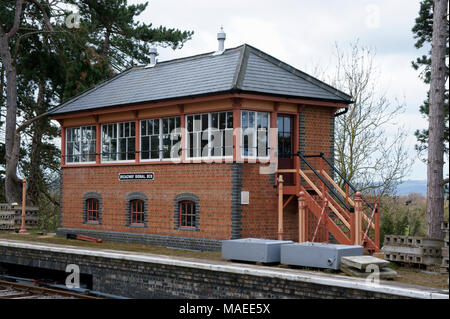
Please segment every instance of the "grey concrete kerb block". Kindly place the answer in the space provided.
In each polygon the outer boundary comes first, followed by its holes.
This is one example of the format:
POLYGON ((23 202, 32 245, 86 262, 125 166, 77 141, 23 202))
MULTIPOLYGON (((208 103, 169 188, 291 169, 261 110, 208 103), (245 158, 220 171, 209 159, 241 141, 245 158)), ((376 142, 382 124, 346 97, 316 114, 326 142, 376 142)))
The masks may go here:
POLYGON ((340 269, 339 268, 342 256, 363 256, 363 247, 354 245, 343 245, 323 243, 303 242, 305 243, 295 243, 282 245, 281 250, 281 263, 283 264, 309 267, 335 269, 334 270, 340 269))
POLYGON ((253 262, 271 263, 280 262, 280 257, 281 245, 294 243, 291 241, 284 241, 264 239, 254 238, 246 238, 244 239, 227 240, 222 242, 222 258, 232 260, 248 261, 253 262))

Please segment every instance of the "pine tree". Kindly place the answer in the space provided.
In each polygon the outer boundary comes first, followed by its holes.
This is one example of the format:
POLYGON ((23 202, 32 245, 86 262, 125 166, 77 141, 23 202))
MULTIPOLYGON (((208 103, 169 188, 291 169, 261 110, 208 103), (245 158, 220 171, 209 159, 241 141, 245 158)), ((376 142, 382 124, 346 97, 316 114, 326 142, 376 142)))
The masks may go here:
POLYGON ((429 56, 422 56, 413 63, 413 67, 424 66, 423 80, 431 85, 427 101, 421 109, 423 113, 428 114, 429 120, 429 127, 427 132, 418 132, 417 135, 427 141, 427 212, 427 235, 432 238, 442 238, 441 222, 444 216, 443 206, 444 202, 444 189, 443 172, 445 145, 448 140, 448 90, 445 85, 448 80, 448 67, 446 58, 448 62, 448 30, 449 24, 447 12, 448 8, 448 0, 426 0, 421 3, 420 15, 413 30, 417 39, 416 47, 420 48, 425 42, 431 42, 431 51, 429 56), (445 130, 447 130, 447 135, 445 138, 445 130))
MULTIPOLYGON (((426 84, 430 84, 431 68, 431 46, 433 27, 433 0, 423 0, 420 4, 419 15, 415 20, 415 24, 412 29, 415 39, 417 39, 415 46, 418 49, 428 45, 430 46, 430 50, 427 55, 423 55, 412 62, 412 65, 415 70, 421 70, 420 76, 426 84)), ((444 114, 445 118, 444 125, 444 150, 448 155, 449 149, 449 92, 447 88, 445 92, 444 114)), ((429 130, 427 128, 422 130, 416 130, 415 135, 418 142, 416 149, 420 154, 427 150, 429 130)), ((420 113, 427 117, 429 114, 429 93, 427 93, 427 98, 420 107, 420 113)), ((448 61, 449 55, 449 35, 447 31, 446 39, 446 61, 448 61)), ((446 65, 446 70, 447 78, 448 80, 448 65, 446 65)), ((448 31, 448 19, 447 21, 447 29, 448 31)))
POLYGON ((192 32, 162 27, 154 28, 149 24, 136 23, 135 18, 146 9, 148 3, 137 5, 128 5, 126 0, 90 1, 66 1, 8 0, 1 3, 0 10, 0 36, 1 90, 7 92, 5 101, 0 101, 7 109, 6 119, 5 168, 5 197, 8 202, 20 201, 21 195, 21 183, 17 176, 17 168, 21 158, 20 167, 31 176, 31 191, 35 199, 44 178, 42 167, 51 163, 54 167, 54 159, 58 156, 47 141, 57 134, 57 130, 45 116, 48 110, 63 101, 93 86, 99 82, 136 63, 149 63, 148 50, 152 44, 169 45, 174 49, 179 48, 192 36, 192 32), (80 28, 67 28, 65 21, 68 12, 62 12, 59 4, 68 2, 79 6, 81 18, 80 28), (31 149, 24 148, 19 137, 24 134, 29 136, 32 142, 31 149), (17 126, 18 116, 24 121, 17 126), (31 155, 24 160, 25 150, 31 155), (43 158, 44 153, 49 157, 43 158))

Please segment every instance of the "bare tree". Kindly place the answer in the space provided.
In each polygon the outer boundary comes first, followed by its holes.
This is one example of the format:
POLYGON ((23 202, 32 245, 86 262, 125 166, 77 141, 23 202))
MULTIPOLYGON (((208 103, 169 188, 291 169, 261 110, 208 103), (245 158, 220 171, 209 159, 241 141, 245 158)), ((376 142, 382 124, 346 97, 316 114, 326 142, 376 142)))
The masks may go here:
POLYGON ((446 77, 446 67, 445 63, 446 51, 447 17, 448 2, 445 0, 434 0, 433 15, 433 29, 432 38, 431 61, 430 99, 429 108, 429 128, 428 151, 427 178, 427 236, 434 238, 442 238, 443 234, 441 228, 441 224, 444 214, 443 206, 444 202, 443 172, 444 154, 444 149, 443 145, 444 135, 444 100, 446 77))
POLYGON ((336 71, 327 80, 337 88, 351 95, 353 103, 349 107, 347 112, 335 118, 335 164, 345 177, 357 186, 360 190, 382 195, 388 192, 392 192, 401 181, 409 172, 412 162, 408 157, 407 146, 405 142, 407 135, 406 130, 398 126, 395 120, 404 110, 404 104, 397 102, 391 103, 383 89, 379 85, 379 71, 374 62, 375 53, 372 49, 362 46, 357 42, 350 44, 349 51, 342 51, 336 43, 335 49, 337 61, 336 71), (396 133, 392 132, 396 126, 396 133))

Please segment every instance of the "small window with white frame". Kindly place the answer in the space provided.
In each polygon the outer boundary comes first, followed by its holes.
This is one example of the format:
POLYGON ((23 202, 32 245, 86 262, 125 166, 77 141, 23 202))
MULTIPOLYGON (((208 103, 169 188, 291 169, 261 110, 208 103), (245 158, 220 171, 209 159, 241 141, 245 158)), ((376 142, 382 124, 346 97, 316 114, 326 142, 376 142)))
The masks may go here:
POLYGON ((82 126, 80 127, 66 128, 66 164, 89 163, 95 163, 96 159, 96 126, 82 126))
POLYGON ((270 117, 269 113, 252 111, 242 111, 241 123, 242 129, 242 156, 245 158, 267 158, 269 155, 269 129, 270 117))
POLYGON ((102 125, 102 162, 117 161, 135 161, 135 121, 131 122, 125 122, 102 125))

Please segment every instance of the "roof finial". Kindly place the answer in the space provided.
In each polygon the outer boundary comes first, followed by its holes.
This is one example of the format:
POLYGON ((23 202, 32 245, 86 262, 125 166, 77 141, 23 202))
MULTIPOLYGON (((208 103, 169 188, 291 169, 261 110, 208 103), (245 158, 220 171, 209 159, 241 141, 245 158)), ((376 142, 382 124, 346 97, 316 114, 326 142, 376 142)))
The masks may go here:
POLYGON ((218 34, 217 33, 217 37, 219 44, 218 51, 221 52, 225 51, 224 50, 224 43, 226 38, 226 34, 223 29, 223 25, 221 25, 221 28, 218 34))
POLYGON ((149 51, 150 59, 150 63, 151 65, 155 65, 156 63, 156 57, 158 54, 156 46, 151 46, 153 47, 150 47, 149 51))

